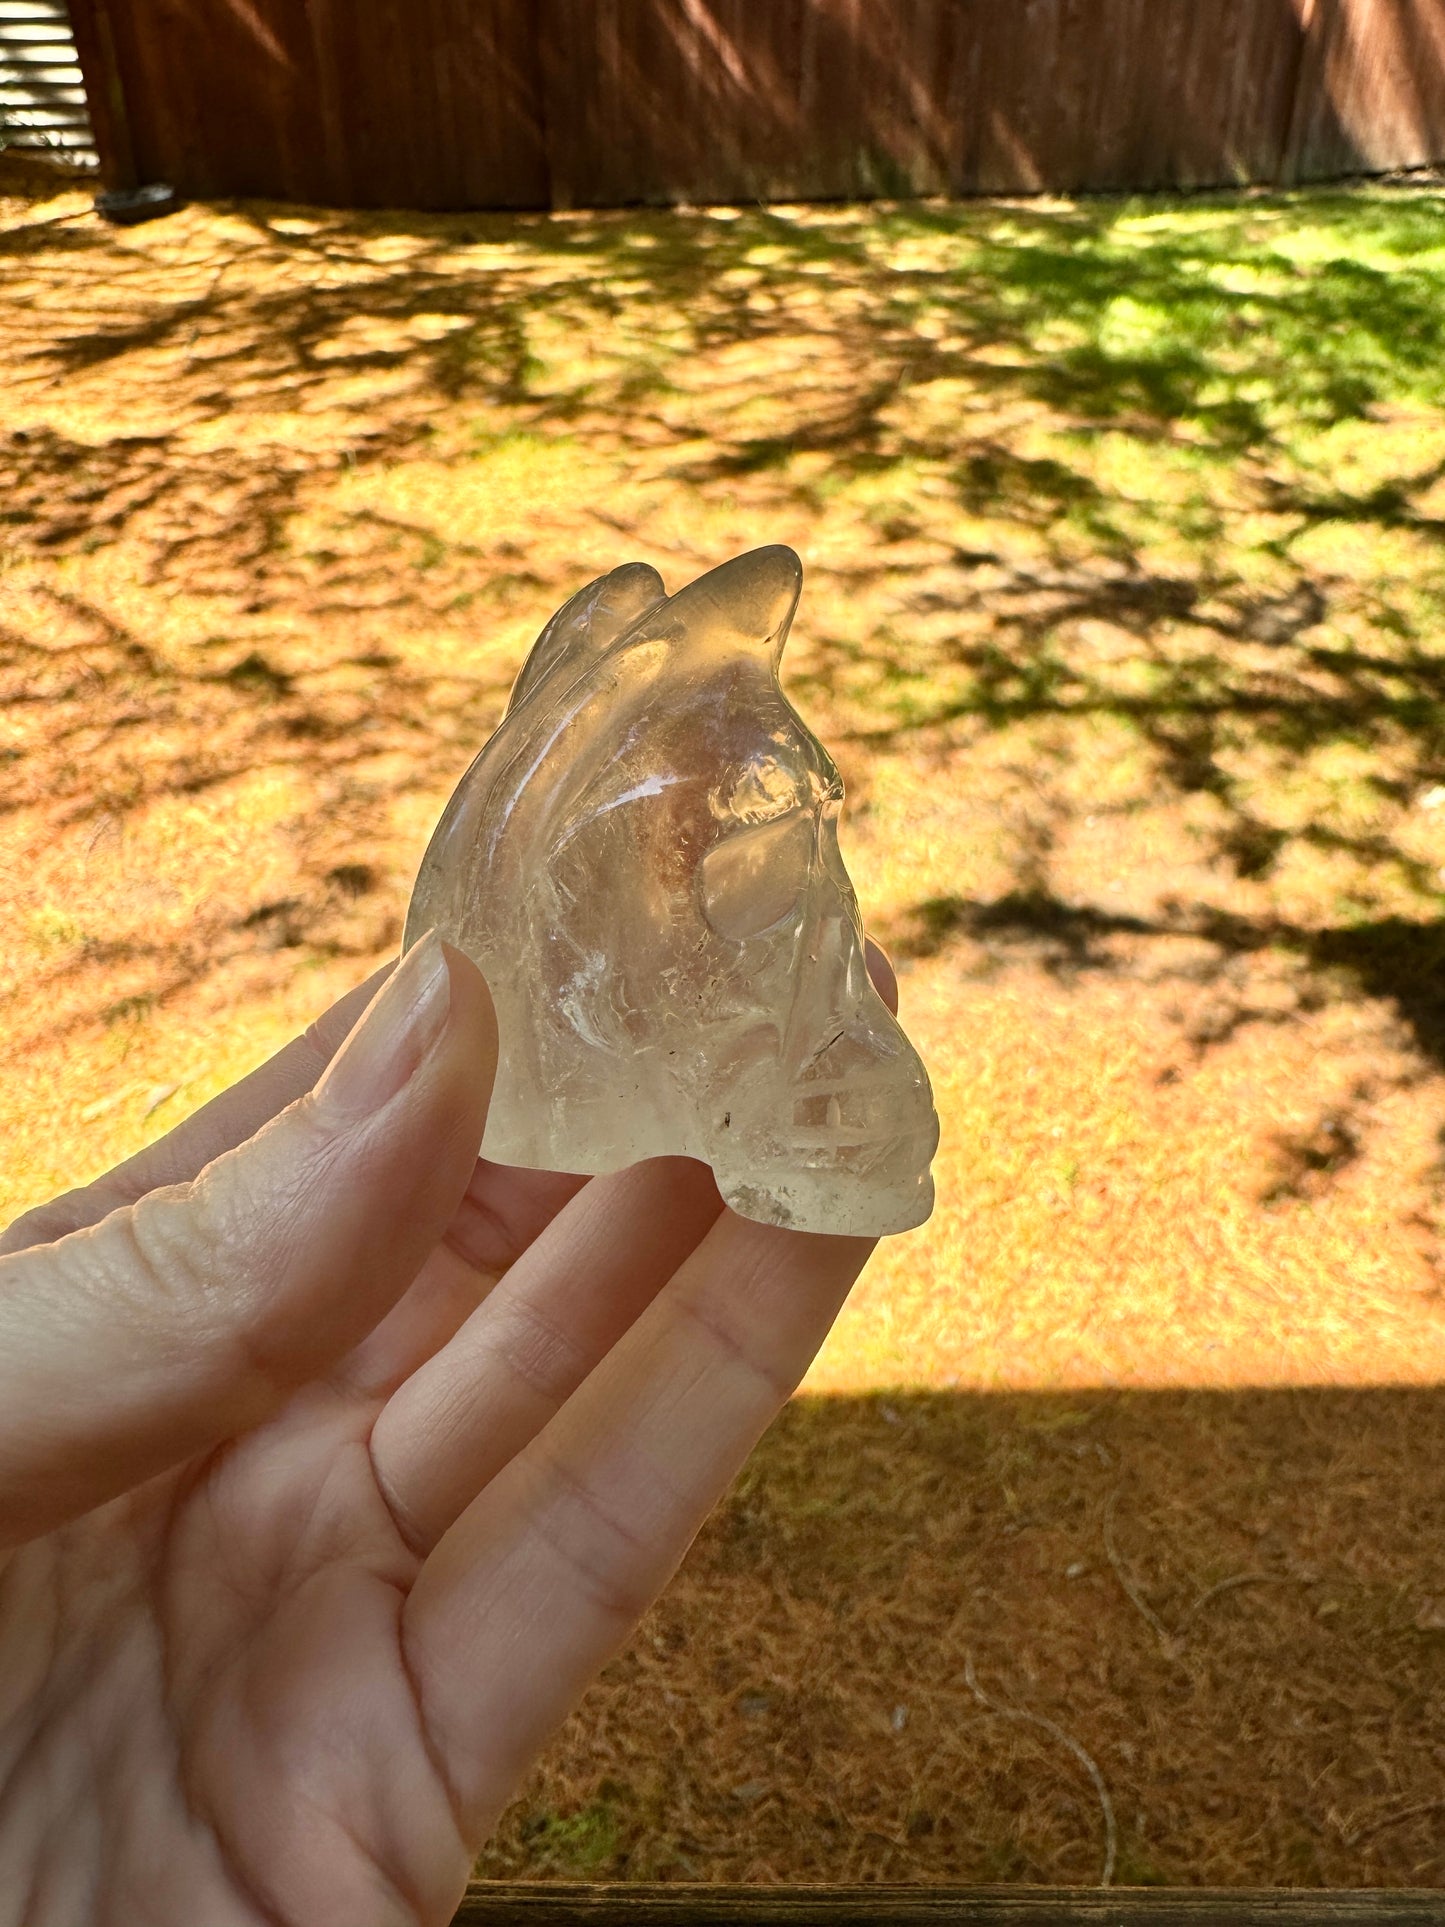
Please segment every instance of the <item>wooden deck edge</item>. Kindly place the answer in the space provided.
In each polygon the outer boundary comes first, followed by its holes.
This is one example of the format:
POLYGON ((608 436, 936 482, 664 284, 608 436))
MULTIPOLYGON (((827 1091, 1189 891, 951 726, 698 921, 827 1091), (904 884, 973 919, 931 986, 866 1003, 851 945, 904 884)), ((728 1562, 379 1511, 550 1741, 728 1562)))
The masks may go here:
POLYGON ((791 1887, 678 1885, 603 1885, 473 1882, 453 1927, 540 1927, 543 1922, 570 1927, 729 1927, 829 1927, 833 1923, 870 1923, 870 1927, 1209 1927, 1306 1927, 1325 1922, 1330 1927, 1445 1927, 1445 1890, 1164 1889, 976 1888, 888 1885, 791 1887))

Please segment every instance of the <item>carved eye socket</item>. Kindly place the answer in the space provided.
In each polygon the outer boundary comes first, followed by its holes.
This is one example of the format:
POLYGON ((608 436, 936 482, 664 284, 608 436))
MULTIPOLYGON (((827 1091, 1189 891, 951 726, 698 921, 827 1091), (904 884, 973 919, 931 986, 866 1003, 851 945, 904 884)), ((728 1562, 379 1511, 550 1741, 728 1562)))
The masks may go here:
POLYGON ((701 866, 702 905, 707 922, 718 935, 742 941, 775 927, 796 911, 808 881, 816 827, 811 811, 796 809, 779 818, 732 834, 709 851, 701 866))

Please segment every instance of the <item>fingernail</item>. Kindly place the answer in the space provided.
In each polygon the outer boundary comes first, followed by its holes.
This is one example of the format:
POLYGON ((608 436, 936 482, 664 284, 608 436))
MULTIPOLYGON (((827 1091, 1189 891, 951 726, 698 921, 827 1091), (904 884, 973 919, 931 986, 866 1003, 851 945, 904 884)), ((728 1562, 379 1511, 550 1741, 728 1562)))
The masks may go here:
POLYGON ((450 978, 441 943, 434 930, 415 943, 370 1005, 315 1088, 316 1098, 339 1123, 353 1123, 379 1110, 405 1087, 445 1027, 450 1005, 450 978))

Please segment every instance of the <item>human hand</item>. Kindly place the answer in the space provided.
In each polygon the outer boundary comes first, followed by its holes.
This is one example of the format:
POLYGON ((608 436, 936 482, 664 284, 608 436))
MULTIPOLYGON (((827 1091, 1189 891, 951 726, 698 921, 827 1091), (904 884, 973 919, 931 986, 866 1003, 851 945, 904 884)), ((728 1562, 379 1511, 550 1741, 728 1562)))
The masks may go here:
MULTIPOLYGON (((724 1210, 705 1166, 664 1158, 591 1182, 477 1161, 497 1046, 490 1001, 474 965, 432 937, 415 947, 380 990, 365 984, 275 1058, 136 1159, 12 1226, 0 1256, 0 1926, 427 1927, 450 1920, 478 1848, 540 1749, 646 1609, 820 1345, 872 1243, 761 1227, 724 1210)), ((870 967, 888 996, 892 973, 870 947, 870 967)))

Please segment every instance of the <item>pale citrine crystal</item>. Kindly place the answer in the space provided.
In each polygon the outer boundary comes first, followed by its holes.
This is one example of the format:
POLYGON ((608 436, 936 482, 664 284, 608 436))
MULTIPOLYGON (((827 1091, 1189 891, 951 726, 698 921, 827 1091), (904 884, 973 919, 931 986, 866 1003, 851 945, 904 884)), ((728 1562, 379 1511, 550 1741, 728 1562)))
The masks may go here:
POLYGON ((582 589, 548 622, 521 671, 504 718, 454 792, 423 859, 407 918, 407 945, 431 927, 472 956, 485 975, 498 1013, 502 1055, 482 1152, 494 1161, 595 1175, 659 1154, 704 1159, 733 1209, 762 1222, 846 1235, 902 1232, 929 1216, 938 1127, 924 1065, 867 976, 859 911, 837 844, 843 787, 831 758, 782 695, 778 665, 801 588, 801 564, 790 548, 769 546, 729 561, 669 597, 653 568, 629 563, 582 589))

